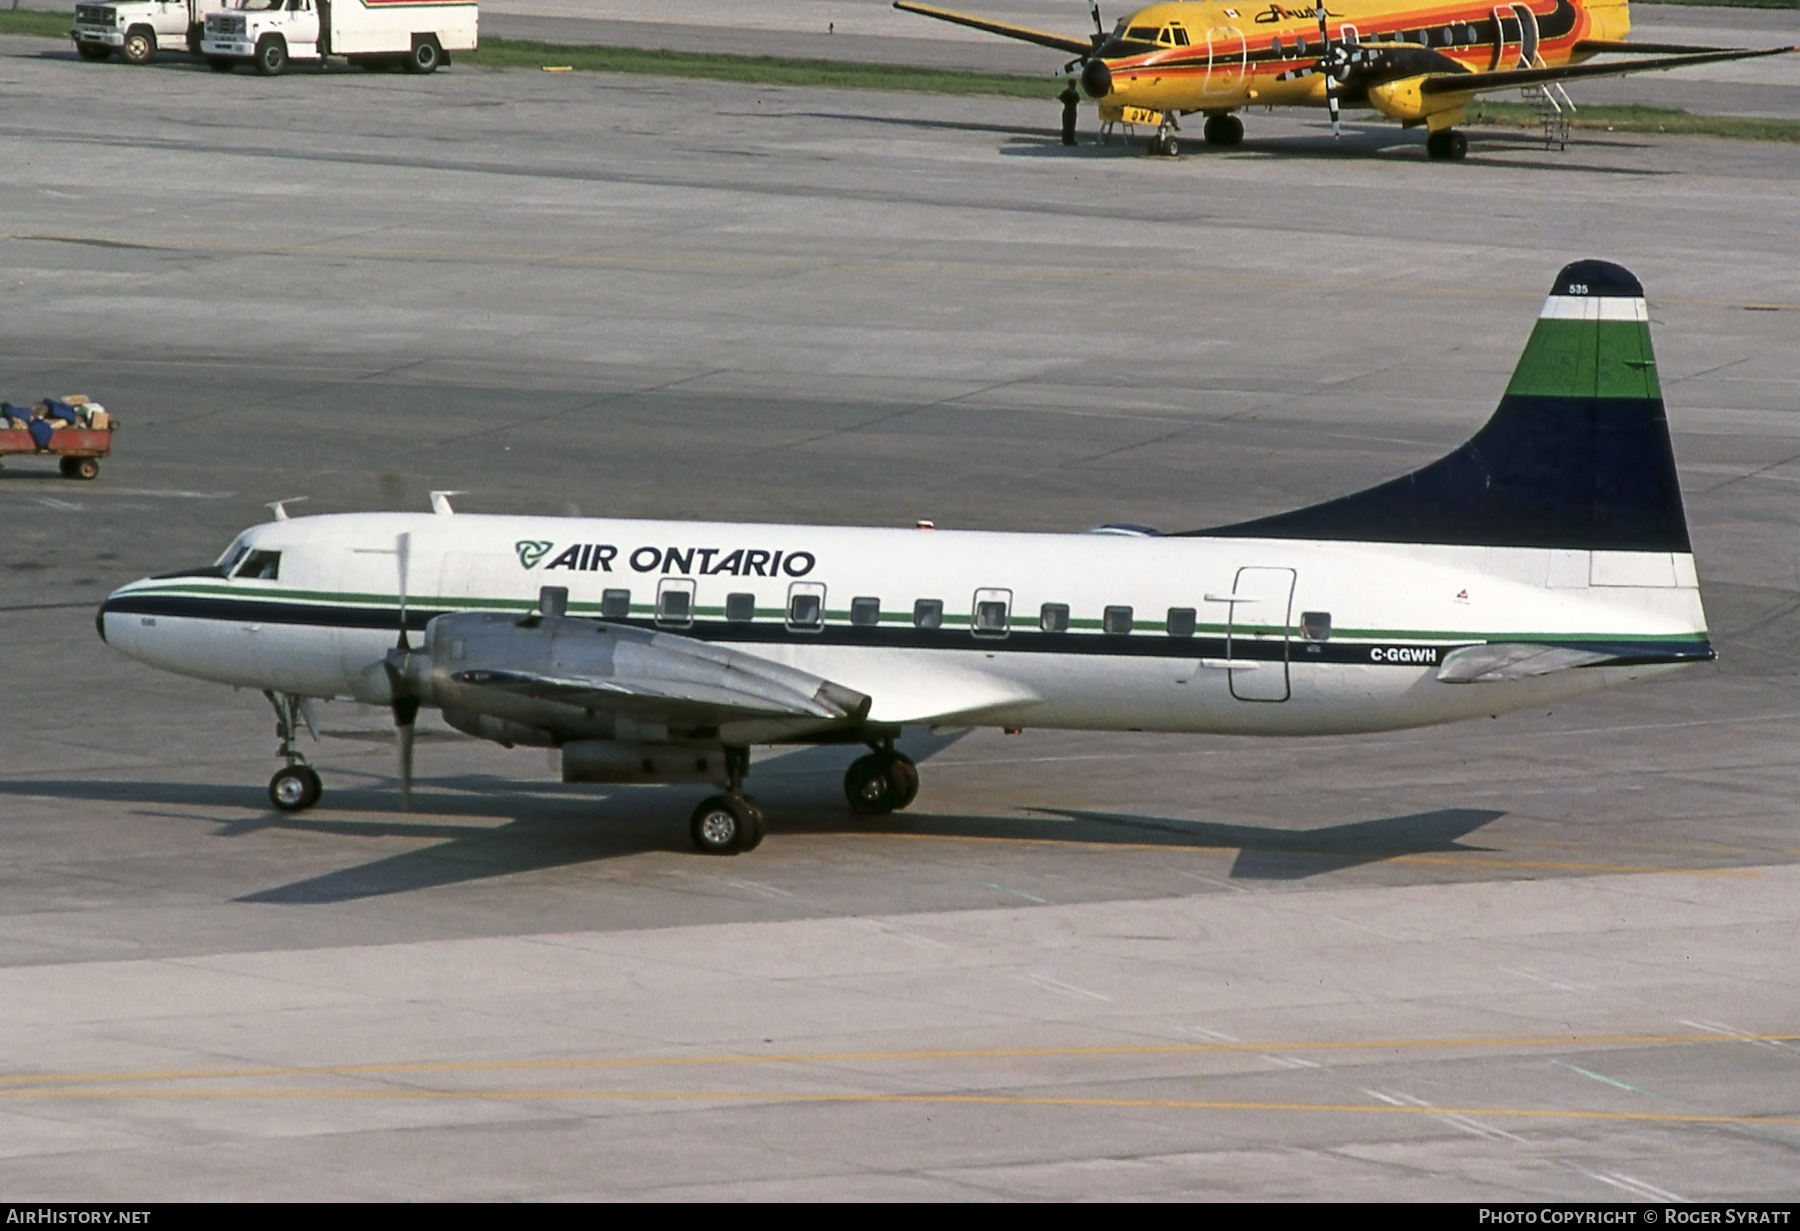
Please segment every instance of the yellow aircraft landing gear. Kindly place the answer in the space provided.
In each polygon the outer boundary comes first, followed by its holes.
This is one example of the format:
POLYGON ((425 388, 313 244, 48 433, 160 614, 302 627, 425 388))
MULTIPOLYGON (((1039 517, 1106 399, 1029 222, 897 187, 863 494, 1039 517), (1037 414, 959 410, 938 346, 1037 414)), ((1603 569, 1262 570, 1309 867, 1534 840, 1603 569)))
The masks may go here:
POLYGON ((1238 145, 1243 138, 1244 128, 1241 120, 1233 114, 1222 113, 1206 117, 1202 132, 1203 138, 1207 145, 1219 147, 1233 147, 1238 145))
POLYGON ((1454 129, 1442 129, 1429 134, 1426 145, 1428 156, 1434 160, 1461 160, 1467 155, 1468 142, 1465 134, 1454 129))

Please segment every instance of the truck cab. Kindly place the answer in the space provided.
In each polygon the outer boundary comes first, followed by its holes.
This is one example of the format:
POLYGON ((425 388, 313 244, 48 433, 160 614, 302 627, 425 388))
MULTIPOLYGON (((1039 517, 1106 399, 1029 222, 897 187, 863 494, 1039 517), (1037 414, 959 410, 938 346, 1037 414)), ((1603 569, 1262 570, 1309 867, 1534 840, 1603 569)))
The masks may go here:
POLYGON ((152 63, 159 51, 178 50, 199 55, 207 12, 225 7, 229 0, 117 0, 111 3, 82 3, 75 6, 75 25, 71 35, 77 52, 85 60, 98 61, 117 55, 131 64, 152 63))

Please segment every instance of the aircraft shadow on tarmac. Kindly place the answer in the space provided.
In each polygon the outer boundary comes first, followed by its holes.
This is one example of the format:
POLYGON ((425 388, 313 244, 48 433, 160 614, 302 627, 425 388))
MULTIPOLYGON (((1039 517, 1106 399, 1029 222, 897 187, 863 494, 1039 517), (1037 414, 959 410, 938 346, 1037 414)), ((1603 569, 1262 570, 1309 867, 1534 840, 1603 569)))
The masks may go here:
MULTIPOLYGON (((1129 138, 1118 132, 1108 143, 1097 142, 1090 131, 1082 134, 1076 147, 1064 146, 1055 129, 965 120, 939 120, 860 113, 805 112, 806 117, 898 127, 989 134, 1010 138, 997 152, 1006 157, 1096 159, 1146 156, 1144 147, 1149 128, 1129 138)), ((1277 159, 1317 160, 1328 158, 1360 160, 1415 154, 1421 163, 1427 161, 1422 139, 1404 135, 1389 127, 1348 127, 1342 138, 1333 139, 1322 131, 1283 137, 1250 137, 1230 151, 1208 150, 1192 128, 1183 132, 1183 160, 1249 155, 1277 159)), ((1529 130, 1490 128, 1463 130, 1471 135, 1470 158, 1479 164, 1483 156, 1546 151, 1542 138, 1529 130)), ((1566 151, 1558 151, 1558 161, 1549 169, 1632 176, 1660 176, 1670 173, 1660 168, 1606 167, 1577 161, 1566 151)), ((1612 137, 1606 142, 1610 148, 1643 149, 1650 143, 1612 137)))
MULTIPOLYGON (((476 774, 419 779, 412 814, 398 812, 391 779, 336 769, 320 815, 290 815, 266 809, 230 820, 182 808, 244 809, 255 797, 247 787, 171 782, 17 780, 0 784, 0 794, 143 804, 140 815, 192 819, 219 826, 215 836, 229 838, 270 830, 361 838, 430 840, 431 845, 242 896, 246 903, 319 905, 377 897, 657 851, 688 851, 686 827, 678 822, 707 787, 635 787, 597 799, 590 789, 476 774), (367 778, 367 786, 344 786, 344 777, 367 778)), ((1231 878, 1287 882, 1408 855, 1484 850, 1458 841, 1505 814, 1491 809, 1450 808, 1302 830, 1073 809, 1034 808, 1028 816, 990 816, 911 812, 876 818, 853 816, 836 793, 836 776, 857 749, 808 748, 768 762, 766 776, 749 784, 773 814, 772 835, 872 835, 1144 848, 1237 850, 1231 878)), ((903 740, 908 752, 922 760, 957 736, 903 740)))

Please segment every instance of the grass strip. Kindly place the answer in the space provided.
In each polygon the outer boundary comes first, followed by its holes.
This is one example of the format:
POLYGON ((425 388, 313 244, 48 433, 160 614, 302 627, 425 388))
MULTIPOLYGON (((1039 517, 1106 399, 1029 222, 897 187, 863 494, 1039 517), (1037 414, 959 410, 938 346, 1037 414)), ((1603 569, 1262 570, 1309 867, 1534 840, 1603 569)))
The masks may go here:
MULTIPOLYGON (((1698 135, 1767 142, 1800 143, 1800 120, 1697 115, 1678 109, 1633 105, 1579 106, 1572 116, 1571 129, 1628 133, 1698 135)), ((1535 130, 1541 127, 1540 113, 1530 104, 1479 100, 1469 107, 1470 122, 1479 125, 1535 130)))
POLYGON ((73 16, 73 0, 68 12, 50 12, 35 10, 0 10, 0 34, 51 36, 59 38, 67 38, 74 25, 73 16))
POLYGON ((1062 88, 1061 78, 978 73, 905 66, 777 57, 683 52, 486 38, 475 53, 455 53, 454 63, 493 67, 567 67, 575 70, 704 79, 730 82, 1045 99, 1054 98, 1062 88))

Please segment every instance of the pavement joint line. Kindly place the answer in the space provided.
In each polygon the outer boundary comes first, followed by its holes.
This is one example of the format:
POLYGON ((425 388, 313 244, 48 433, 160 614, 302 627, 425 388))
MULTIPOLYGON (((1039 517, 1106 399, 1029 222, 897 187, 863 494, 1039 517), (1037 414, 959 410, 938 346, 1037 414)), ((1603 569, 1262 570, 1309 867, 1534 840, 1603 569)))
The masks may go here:
MULTIPOLYGON (((590 265, 753 270, 789 269, 799 273, 916 274, 932 272, 962 276, 1002 276, 1038 280, 1087 279, 1094 271, 1085 269, 1024 270, 1016 266, 909 262, 863 264, 839 260, 807 261, 773 258, 757 261, 704 258, 649 257, 640 254, 613 256, 559 253, 493 252, 480 254, 484 259, 529 264, 590 265)), ((132 244, 145 250, 179 253, 230 252, 242 255, 307 256, 323 254, 372 258, 469 260, 467 250, 364 247, 309 240, 287 245, 208 243, 202 245, 132 244)), ((1134 274, 1134 279, 1264 289, 1270 287, 1314 291, 1322 287, 1316 282, 1211 276, 1185 271, 1134 274)), ((1478 287, 1408 287, 1407 293, 1462 297, 1542 300, 1541 292, 1478 287)), ((1766 310, 1800 310, 1800 304, 1748 304, 1734 300, 1658 296, 1654 304, 1766 310)), ((10 233, 0 239, 25 242, 110 243, 127 242, 93 237, 10 233)), ((1368 291, 1365 284, 1343 283, 1344 290, 1368 291)))
POLYGON ((1053 1058, 1083 1058, 1278 1052, 1334 1052, 1565 1047, 1677 1046, 1800 1041, 1800 1033, 1724 1034, 1712 1031, 1694 1034, 1641 1034, 1300 1041, 1238 1041, 1050 1047, 799 1053, 600 1057, 532 1060, 434 1061, 305 1066, 271 1066, 210 1070, 197 1069, 0 1075, 0 1097, 32 1097, 45 1085, 91 1085, 100 1083, 246 1079, 250 1078, 537 1071, 564 1069, 674 1068, 743 1065, 1053 1058))
POLYGON ((1800 1115, 1608 1111, 1585 1109, 1414 1106, 1404 1105, 969 1094, 920 1093, 660 1090, 651 1091, 494 1090, 478 1091, 415 1089, 359 1090, 100 1090, 33 1091, 26 1097, 94 1100, 119 1099, 193 1101, 249 1100, 643 1102, 676 1102, 961 1105, 1396 1115, 1417 1115, 1439 1120, 1482 1117, 1533 1120, 1711 1125, 1800 1125, 1800 1115))

